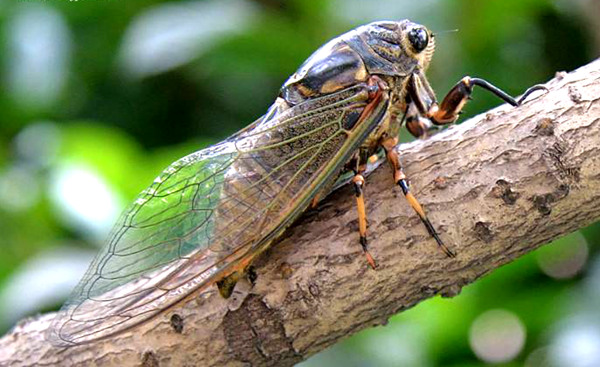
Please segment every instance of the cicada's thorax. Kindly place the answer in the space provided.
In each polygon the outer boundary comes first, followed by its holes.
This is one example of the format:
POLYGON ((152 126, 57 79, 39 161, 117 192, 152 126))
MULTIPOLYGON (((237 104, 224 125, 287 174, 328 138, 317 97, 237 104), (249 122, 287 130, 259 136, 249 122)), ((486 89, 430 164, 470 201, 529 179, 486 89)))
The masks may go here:
POLYGON ((407 101, 407 87, 416 80, 421 87, 421 92, 427 94, 428 103, 436 103, 434 94, 424 76, 424 72, 428 65, 433 53, 434 41, 426 51, 418 54, 411 51, 405 36, 406 30, 417 25, 409 21, 405 20, 398 22, 378 22, 369 24, 332 40, 315 52, 282 86, 279 97, 274 106, 278 111, 300 104, 305 101, 336 92, 360 83, 367 83, 371 77, 376 76, 385 82, 390 102, 386 113, 360 147, 361 153, 374 154, 383 138, 398 136, 403 115, 406 111, 407 101))

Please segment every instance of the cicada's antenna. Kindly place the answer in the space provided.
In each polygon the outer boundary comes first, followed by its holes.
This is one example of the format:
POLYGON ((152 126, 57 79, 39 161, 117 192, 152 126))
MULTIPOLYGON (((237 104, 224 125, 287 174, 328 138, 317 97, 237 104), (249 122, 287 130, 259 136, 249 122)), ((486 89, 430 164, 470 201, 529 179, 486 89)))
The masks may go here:
POLYGON ((432 34, 435 38, 436 37, 442 34, 455 33, 459 31, 459 29, 452 29, 450 30, 444 30, 436 32, 432 32, 432 34))

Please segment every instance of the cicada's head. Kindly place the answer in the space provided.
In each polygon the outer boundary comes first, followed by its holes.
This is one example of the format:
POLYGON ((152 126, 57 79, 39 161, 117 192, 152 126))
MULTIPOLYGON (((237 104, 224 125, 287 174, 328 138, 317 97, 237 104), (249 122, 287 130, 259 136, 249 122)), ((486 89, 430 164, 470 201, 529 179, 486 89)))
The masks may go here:
POLYGON ((424 70, 428 67, 434 52, 435 44, 433 33, 423 26, 408 20, 396 21, 384 21, 371 23, 357 29, 360 37, 353 42, 355 47, 360 47, 360 43, 366 43, 373 53, 362 52, 364 62, 371 73, 396 74, 403 74, 411 71, 417 66, 424 70))

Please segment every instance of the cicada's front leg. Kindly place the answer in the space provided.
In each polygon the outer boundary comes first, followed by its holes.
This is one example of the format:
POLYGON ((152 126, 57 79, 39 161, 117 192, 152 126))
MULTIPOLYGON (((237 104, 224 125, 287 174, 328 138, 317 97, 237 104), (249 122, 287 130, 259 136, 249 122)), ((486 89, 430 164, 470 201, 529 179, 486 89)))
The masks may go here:
POLYGON ((398 154, 396 150, 394 149, 398 142, 398 139, 389 137, 384 140, 381 145, 385 150, 387 159, 391 166, 393 171, 394 182, 400 186, 404 195, 408 202, 417 214, 426 228, 428 232, 436 241, 440 249, 449 257, 456 257, 455 253, 448 248, 443 242, 428 218, 424 210, 418 201, 410 191, 408 181, 402 170, 398 154))
POLYGON ((439 129, 439 127, 433 125, 431 120, 422 116, 414 103, 408 103, 403 119, 404 119, 407 130, 414 136, 421 139, 427 138, 430 134, 428 133, 432 130, 439 129))
POLYGON ((427 113, 427 117, 435 124, 440 125, 448 124, 454 122, 458 117, 465 104, 470 98, 474 86, 479 86, 491 92, 498 97, 515 107, 520 106, 527 97, 532 93, 539 90, 547 90, 545 86, 536 85, 526 90, 520 98, 516 99, 492 84, 483 79, 466 76, 451 89, 445 97, 439 106, 433 104, 427 113))

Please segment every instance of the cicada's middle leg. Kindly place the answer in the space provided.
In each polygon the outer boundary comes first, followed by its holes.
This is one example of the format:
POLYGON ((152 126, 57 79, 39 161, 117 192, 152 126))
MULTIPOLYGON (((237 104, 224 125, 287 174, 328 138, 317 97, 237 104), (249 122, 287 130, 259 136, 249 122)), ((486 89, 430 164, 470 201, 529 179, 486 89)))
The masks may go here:
POLYGON ((392 168, 393 172, 394 182, 400 186, 404 195, 408 202, 417 214, 426 228, 428 232, 436 241, 440 249, 449 257, 456 257, 455 253, 448 248, 443 242, 427 216, 423 208, 418 201, 410 191, 408 181, 402 170, 398 154, 395 148, 398 142, 397 138, 387 138, 381 143, 386 152, 386 157, 392 168))

